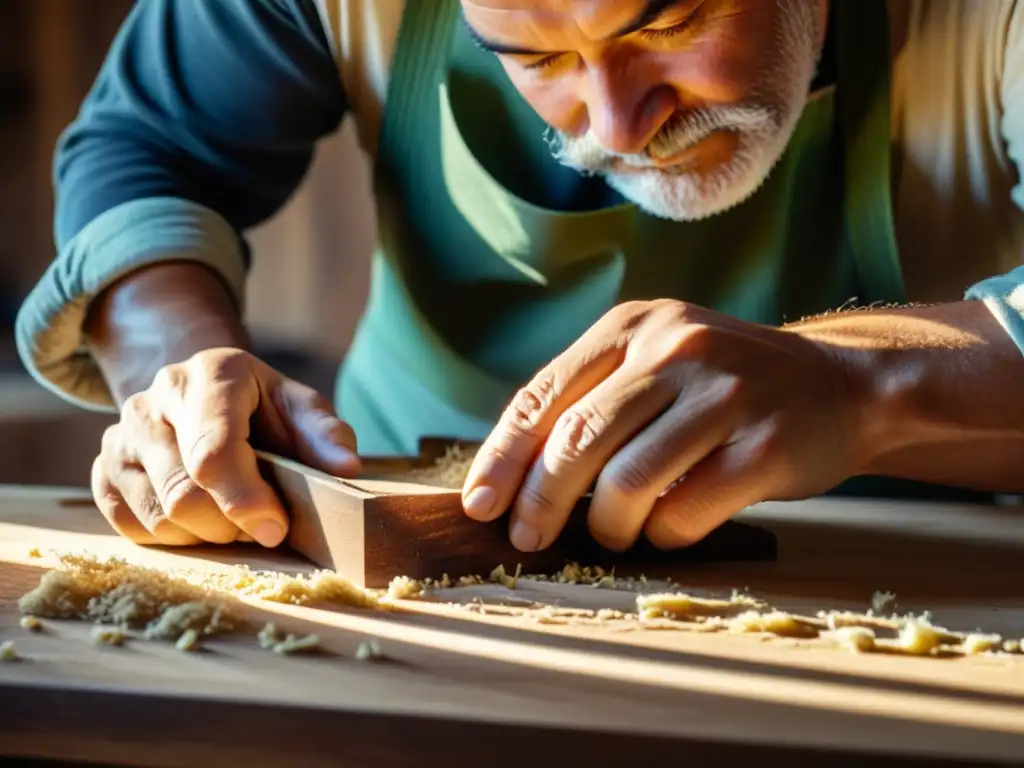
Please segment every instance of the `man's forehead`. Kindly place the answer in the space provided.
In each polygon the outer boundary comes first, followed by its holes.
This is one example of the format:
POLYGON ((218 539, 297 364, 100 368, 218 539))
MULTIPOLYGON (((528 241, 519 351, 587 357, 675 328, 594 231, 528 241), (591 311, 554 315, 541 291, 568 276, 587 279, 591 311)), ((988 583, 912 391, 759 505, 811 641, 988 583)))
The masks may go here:
POLYGON ((516 37, 543 29, 573 31, 594 39, 604 37, 644 19, 658 14, 668 7, 683 4, 686 0, 461 0, 463 11, 470 26, 493 37, 496 32, 498 38, 516 37))
MULTIPOLYGON (((573 11, 579 12, 590 6, 601 5, 608 2, 607 0, 462 0, 463 6, 482 10, 503 11, 523 11, 551 13, 573 11)), ((616 0, 609 0, 613 4, 616 0)))
POLYGON ((464 11, 473 16, 497 21, 514 17, 527 15, 548 17, 553 21, 560 18, 585 23, 589 18, 606 17, 610 14, 627 17, 642 11, 648 3, 646 0, 461 0, 464 11))

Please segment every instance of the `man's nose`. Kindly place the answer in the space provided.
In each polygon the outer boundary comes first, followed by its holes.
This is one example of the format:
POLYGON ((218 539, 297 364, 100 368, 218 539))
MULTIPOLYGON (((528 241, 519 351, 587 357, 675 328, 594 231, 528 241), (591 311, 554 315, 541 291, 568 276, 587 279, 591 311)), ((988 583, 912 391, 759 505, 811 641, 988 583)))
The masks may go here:
POLYGON ((623 155, 642 154, 656 134, 676 110, 677 102, 673 89, 666 85, 643 80, 631 74, 628 69, 616 71, 614 66, 591 67, 585 98, 590 129, 594 136, 605 149, 623 155))

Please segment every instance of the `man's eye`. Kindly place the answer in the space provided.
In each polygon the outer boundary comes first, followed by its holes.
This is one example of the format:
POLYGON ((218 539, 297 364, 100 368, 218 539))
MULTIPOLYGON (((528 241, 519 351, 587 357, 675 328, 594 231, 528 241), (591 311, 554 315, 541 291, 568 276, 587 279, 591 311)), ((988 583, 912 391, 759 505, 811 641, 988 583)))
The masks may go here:
POLYGON ((639 35, 647 39, 661 39, 670 38, 681 34, 689 30, 693 25, 699 16, 703 3, 701 3, 684 19, 678 23, 665 28, 649 28, 640 30, 639 35))
POLYGON ((693 16, 678 24, 666 28, 656 29, 646 29, 640 30, 639 34, 646 39, 661 39, 670 38, 681 34, 687 31, 692 25, 693 21, 693 16))
POLYGON ((530 70, 539 70, 547 68, 556 63, 563 54, 551 54, 538 59, 534 59, 523 64, 524 68, 530 70))

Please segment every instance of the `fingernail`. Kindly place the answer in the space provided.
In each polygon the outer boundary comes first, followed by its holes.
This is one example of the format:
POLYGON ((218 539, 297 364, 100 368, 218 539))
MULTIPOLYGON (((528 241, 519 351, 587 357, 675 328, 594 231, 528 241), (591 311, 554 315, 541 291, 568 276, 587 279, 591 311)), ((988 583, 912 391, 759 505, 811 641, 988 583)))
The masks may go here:
POLYGON ((517 521, 513 526, 510 535, 511 542, 519 551, 526 552, 534 552, 539 549, 541 541, 541 536, 539 532, 531 526, 521 521, 517 521))
POLYGON ((280 524, 272 520, 268 520, 258 524, 253 531, 252 535, 255 540, 261 545, 268 548, 274 548, 281 544, 285 536, 285 530, 280 524))
POLYGON ((468 517, 483 521, 491 520, 494 515, 497 495, 494 489, 488 486, 482 486, 474 489, 463 499, 464 509, 468 517))

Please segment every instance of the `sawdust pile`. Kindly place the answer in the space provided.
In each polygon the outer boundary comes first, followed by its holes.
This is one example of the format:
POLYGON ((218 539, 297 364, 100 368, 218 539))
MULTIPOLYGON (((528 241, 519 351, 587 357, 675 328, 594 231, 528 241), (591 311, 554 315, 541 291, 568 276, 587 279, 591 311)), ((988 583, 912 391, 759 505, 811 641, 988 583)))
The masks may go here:
POLYGON ((435 461, 433 465, 427 467, 413 468, 400 473, 389 474, 388 479, 399 481, 416 483, 451 489, 461 489, 463 486, 477 451, 458 446, 451 446, 446 449, 445 455, 435 461))
POLYGON ((233 573, 215 575, 203 573, 198 576, 202 584, 220 591, 267 601, 297 605, 331 605, 364 608, 381 607, 381 596, 379 592, 362 588, 335 572, 327 570, 318 570, 309 575, 289 575, 275 572, 253 571, 245 567, 239 567, 233 573))
POLYGON ((114 558, 103 561, 81 555, 65 555, 60 558, 60 567, 43 574, 36 589, 21 598, 19 608, 23 614, 46 618, 87 620, 97 624, 141 630, 147 638, 162 638, 193 629, 209 635, 231 630, 233 623, 231 605, 226 596, 163 571, 132 565, 114 558))
MULTIPOLYGON (((380 593, 360 588, 337 573, 321 570, 307 576, 255 571, 242 567, 216 574, 183 570, 169 571, 143 567, 115 558, 104 560, 78 555, 62 555, 57 568, 42 575, 38 586, 19 600, 23 628, 39 629, 39 617, 55 619, 76 619, 94 622, 93 642, 109 645, 122 645, 128 637, 175 641, 178 650, 197 651, 202 637, 234 632, 242 628, 240 596, 296 605, 328 605, 367 608, 388 608, 380 593)), ((273 645, 276 653, 296 653, 320 644, 288 636, 273 645)))

